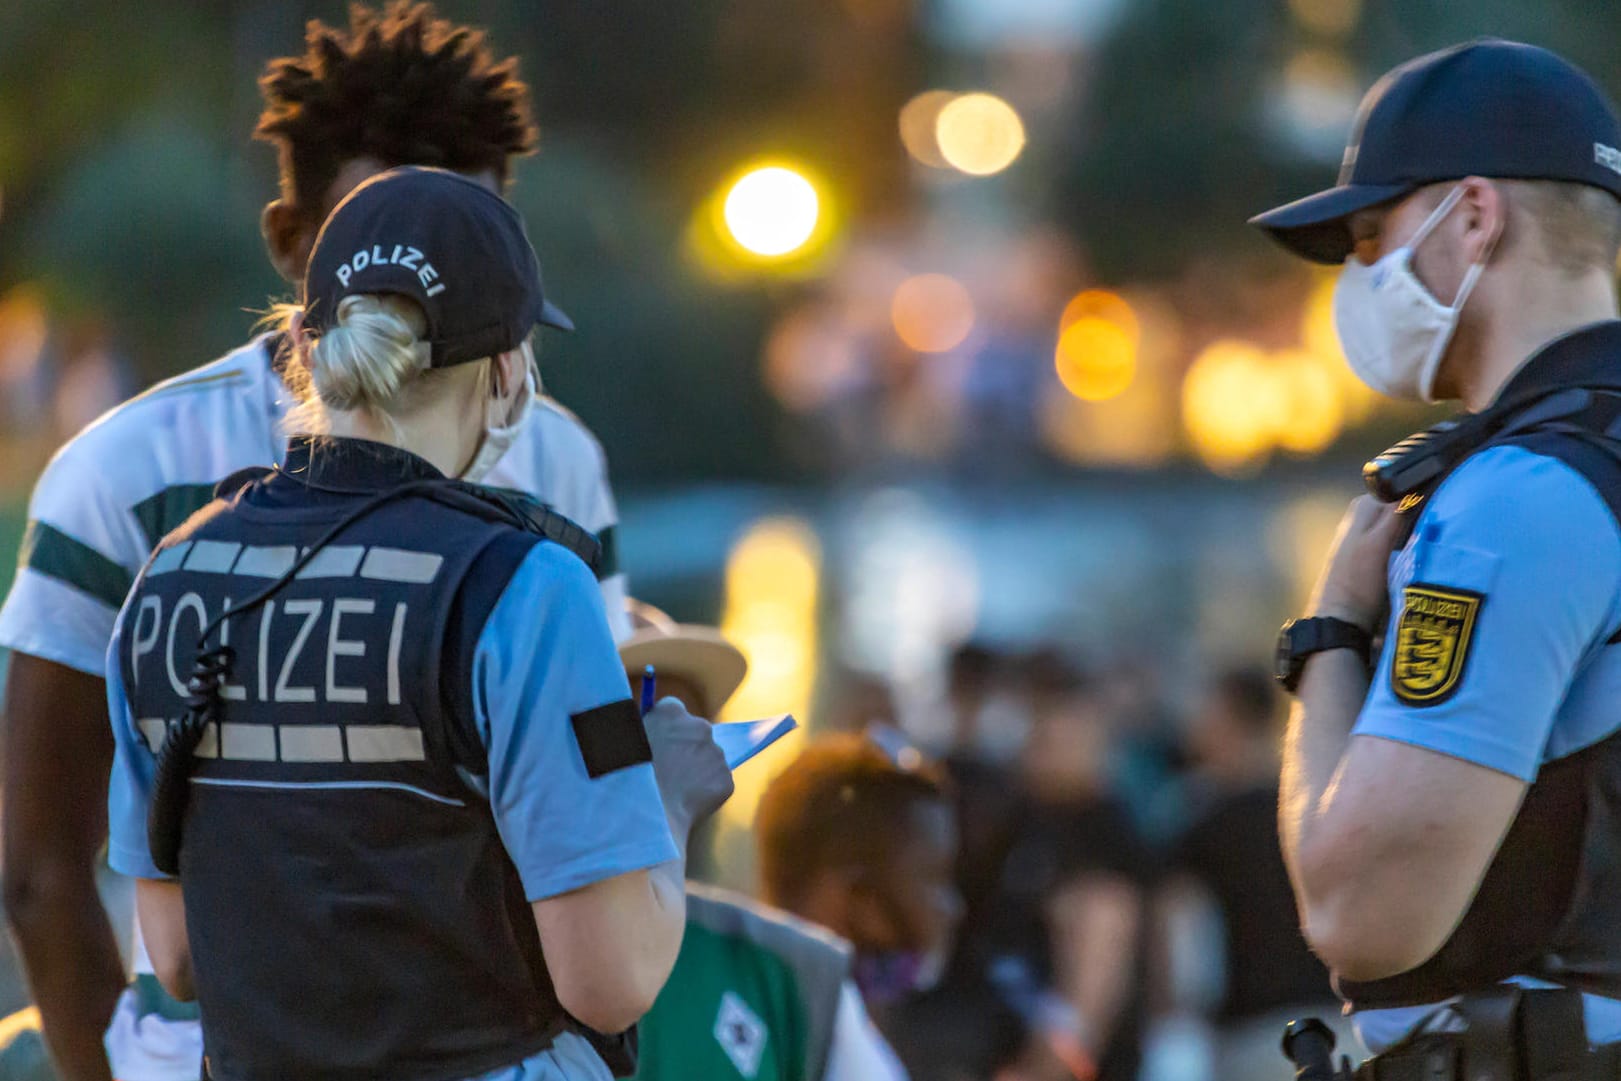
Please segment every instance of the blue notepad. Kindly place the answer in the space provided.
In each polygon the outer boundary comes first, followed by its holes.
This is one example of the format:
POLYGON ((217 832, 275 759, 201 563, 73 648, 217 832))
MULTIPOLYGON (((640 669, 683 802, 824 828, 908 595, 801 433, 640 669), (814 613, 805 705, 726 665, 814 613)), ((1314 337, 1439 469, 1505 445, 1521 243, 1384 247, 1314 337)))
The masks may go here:
POLYGON ((787 713, 764 719, 713 724, 713 737, 724 753, 729 768, 735 769, 797 727, 797 722, 793 716, 787 713))

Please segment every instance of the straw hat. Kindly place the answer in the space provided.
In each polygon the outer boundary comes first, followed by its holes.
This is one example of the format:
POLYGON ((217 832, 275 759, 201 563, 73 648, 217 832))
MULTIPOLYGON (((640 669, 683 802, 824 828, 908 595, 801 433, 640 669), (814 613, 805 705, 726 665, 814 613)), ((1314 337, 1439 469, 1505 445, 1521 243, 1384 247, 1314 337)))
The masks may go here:
POLYGON ((701 691, 710 710, 716 714, 742 683, 747 671, 747 661, 743 653, 716 628, 704 625, 678 624, 662 610, 634 599, 627 599, 633 633, 619 645, 619 653, 626 670, 635 673, 651 663, 656 674, 665 673, 690 681, 701 691))

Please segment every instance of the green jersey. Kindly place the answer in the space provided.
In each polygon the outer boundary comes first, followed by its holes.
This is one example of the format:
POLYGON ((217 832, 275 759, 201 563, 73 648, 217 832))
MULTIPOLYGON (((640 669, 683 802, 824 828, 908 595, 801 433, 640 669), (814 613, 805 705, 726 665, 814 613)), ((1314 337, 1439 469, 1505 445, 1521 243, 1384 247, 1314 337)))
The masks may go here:
POLYGON ((735 894, 689 883, 687 925, 680 953, 669 981, 639 1027, 639 1081, 822 1081, 827 1065, 841 990, 851 968, 848 947, 826 931, 735 894))

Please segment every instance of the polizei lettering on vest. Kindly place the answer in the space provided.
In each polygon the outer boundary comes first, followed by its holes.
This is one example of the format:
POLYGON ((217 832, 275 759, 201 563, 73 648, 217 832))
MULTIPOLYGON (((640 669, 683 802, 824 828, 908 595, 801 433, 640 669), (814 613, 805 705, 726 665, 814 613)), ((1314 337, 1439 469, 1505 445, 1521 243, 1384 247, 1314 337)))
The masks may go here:
MULTIPOLYGON (((283 703, 364 703, 381 700, 395 706, 401 701, 401 652, 409 608, 406 603, 396 603, 389 612, 378 613, 375 598, 338 597, 330 599, 267 600, 256 619, 237 620, 236 633, 257 639, 238 649, 233 681, 221 688, 226 700, 245 701, 252 692, 256 701, 283 703), (317 672, 311 664, 324 666, 324 681, 317 672), (313 649, 317 656, 305 659, 313 649)), ((202 595, 186 591, 167 608, 162 596, 144 595, 135 611, 130 633, 132 684, 139 688, 143 677, 166 679, 175 696, 184 700, 199 635, 212 616, 202 595)), ((221 643, 229 646, 232 621, 225 622, 221 643)))

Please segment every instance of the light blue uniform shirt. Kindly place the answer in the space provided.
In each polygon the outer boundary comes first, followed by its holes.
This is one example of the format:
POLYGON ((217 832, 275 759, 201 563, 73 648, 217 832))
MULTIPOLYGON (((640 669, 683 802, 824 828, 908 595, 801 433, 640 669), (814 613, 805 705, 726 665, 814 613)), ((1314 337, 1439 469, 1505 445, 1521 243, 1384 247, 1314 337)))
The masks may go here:
MULTIPOLYGON (((475 722, 488 754, 489 774, 475 783, 488 798, 500 836, 532 902, 554 896, 621 874, 644 869, 678 858, 650 764, 642 764, 590 779, 575 736, 570 716, 628 697, 629 689, 606 618, 601 591, 585 564, 558 544, 539 543, 529 552, 501 595, 479 635, 473 667, 475 722)), ((109 794, 110 863, 119 873, 144 878, 164 878, 151 861, 146 826, 156 759, 134 723, 123 689, 119 647, 125 614, 121 613, 108 653, 107 686, 116 747, 109 794)), ((565 1034, 548 1051, 480 1077, 476 1081, 555 1081, 611 1077, 585 1040, 565 1034)))
MULTIPOLYGON (((1530 784, 1543 764, 1591 746, 1621 728, 1621 648, 1605 644, 1621 623, 1621 537, 1608 505, 1584 477, 1558 460, 1506 445, 1478 453, 1448 478, 1430 499, 1406 548, 1392 556, 1388 578, 1393 614, 1374 681, 1353 732, 1418 746, 1506 773, 1530 784), (1404 593, 1411 586, 1478 597, 1464 663, 1456 682, 1429 704, 1407 705, 1394 690, 1393 675, 1404 593)), ((1372 1051, 1390 1045, 1435 1009, 1418 1007, 1358 1012, 1357 1029, 1372 1051)), ((1588 1038, 1596 1044, 1621 1040, 1621 1001, 1587 995, 1588 1038)))

